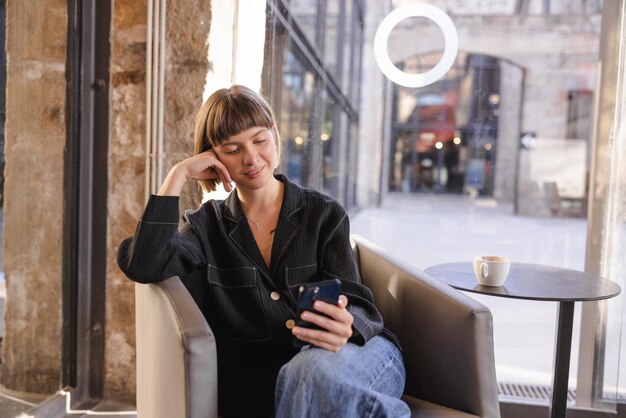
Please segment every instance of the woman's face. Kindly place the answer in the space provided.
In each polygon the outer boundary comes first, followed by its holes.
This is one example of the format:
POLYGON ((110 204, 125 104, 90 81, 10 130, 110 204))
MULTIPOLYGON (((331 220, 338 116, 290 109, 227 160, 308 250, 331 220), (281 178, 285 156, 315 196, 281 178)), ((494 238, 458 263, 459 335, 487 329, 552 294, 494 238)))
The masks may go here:
POLYGON ((233 180, 239 188, 259 189, 266 185, 273 177, 274 170, 278 165, 278 157, 275 128, 254 127, 230 137, 214 149, 219 159, 227 168, 233 180))

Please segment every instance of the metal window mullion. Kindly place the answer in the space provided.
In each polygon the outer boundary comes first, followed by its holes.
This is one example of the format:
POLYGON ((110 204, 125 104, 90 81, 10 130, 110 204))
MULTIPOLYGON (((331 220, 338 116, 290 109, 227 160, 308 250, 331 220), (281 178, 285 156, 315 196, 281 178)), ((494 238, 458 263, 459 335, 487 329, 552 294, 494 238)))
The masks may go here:
MULTIPOLYGON (((590 182, 586 256, 585 263, 586 271, 617 281, 622 280, 618 277, 610 277, 611 269, 611 257, 617 256, 611 252, 614 229, 612 199, 618 192, 612 189, 618 181, 616 155, 614 150, 620 115, 621 104, 626 98, 623 91, 624 75, 623 55, 626 48, 626 34, 625 11, 623 3, 617 0, 605 0, 603 5, 602 28, 600 39, 600 71, 595 114, 596 118, 594 130, 592 164, 590 172, 590 182)), ((587 407, 597 407, 603 404, 604 375, 607 328, 607 302, 589 302, 583 304, 582 309, 577 384, 577 405, 587 407)))
MULTIPOLYGON (((73 48, 68 53, 68 122, 65 170, 65 184, 64 255, 67 259, 64 265, 63 278, 63 347, 69 351, 62 359, 62 386, 73 387, 73 406, 88 401, 92 402, 103 398, 104 392, 104 328, 105 314, 106 252, 107 182, 109 103, 108 91, 109 77, 109 42, 111 2, 104 0, 74 0, 68 6, 68 49, 73 48)), ((31 412, 37 416, 57 416, 55 411, 63 409, 65 398, 59 395, 31 412)))

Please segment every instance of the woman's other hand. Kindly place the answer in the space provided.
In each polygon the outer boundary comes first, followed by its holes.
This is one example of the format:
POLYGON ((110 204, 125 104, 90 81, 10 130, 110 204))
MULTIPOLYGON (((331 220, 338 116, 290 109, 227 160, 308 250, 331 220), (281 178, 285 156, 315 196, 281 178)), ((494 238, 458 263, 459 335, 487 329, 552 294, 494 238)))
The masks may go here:
POLYGON ((232 190, 230 174, 226 168, 220 161, 213 150, 209 150, 199 154, 188 158, 175 165, 169 172, 158 193, 159 195, 178 196, 185 182, 189 180, 201 180, 220 179, 227 193, 232 190))
POLYGON ((353 334, 352 326, 353 322, 353 316, 346 308, 348 304, 348 298, 344 295, 340 295, 338 305, 329 304, 322 301, 317 301, 313 304, 315 310, 328 316, 328 317, 309 311, 303 311, 301 315, 302 320, 318 325, 322 330, 311 329, 296 326, 292 330, 293 335, 301 340, 316 346, 330 351, 337 352, 345 345, 353 334))

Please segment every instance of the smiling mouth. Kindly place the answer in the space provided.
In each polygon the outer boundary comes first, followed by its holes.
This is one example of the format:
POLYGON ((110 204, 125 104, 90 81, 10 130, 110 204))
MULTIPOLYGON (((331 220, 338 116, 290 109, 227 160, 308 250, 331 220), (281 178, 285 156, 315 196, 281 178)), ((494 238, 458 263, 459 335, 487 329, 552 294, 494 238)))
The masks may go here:
POLYGON ((255 170, 244 173, 247 176, 254 176, 261 172, 261 170, 265 167, 261 167, 255 170))

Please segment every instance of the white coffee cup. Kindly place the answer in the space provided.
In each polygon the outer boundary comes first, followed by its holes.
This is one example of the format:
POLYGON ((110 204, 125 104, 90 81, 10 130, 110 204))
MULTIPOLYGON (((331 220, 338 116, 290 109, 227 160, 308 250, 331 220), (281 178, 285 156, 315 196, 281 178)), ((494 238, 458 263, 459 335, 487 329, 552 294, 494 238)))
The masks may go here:
POLYGON ((481 285, 488 286, 501 286, 505 281, 509 272, 511 263, 509 259, 499 256, 476 256, 473 261, 473 269, 477 280, 481 285))

